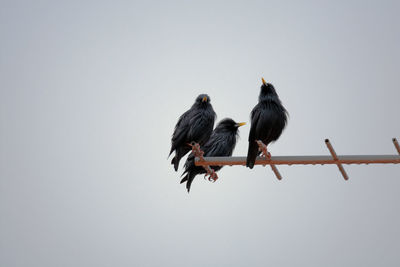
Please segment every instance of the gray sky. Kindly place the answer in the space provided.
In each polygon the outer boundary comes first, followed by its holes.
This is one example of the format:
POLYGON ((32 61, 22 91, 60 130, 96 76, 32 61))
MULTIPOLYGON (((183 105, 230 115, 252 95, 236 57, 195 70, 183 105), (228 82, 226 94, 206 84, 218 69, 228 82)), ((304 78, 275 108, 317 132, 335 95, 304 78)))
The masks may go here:
MULTIPOLYGON (((243 1, 141 1, 63 1, 0 1, 0 266, 344 266, 400 266, 399 165, 345 166, 351 180, 345 183, 336 166, 283 166, 279 168, 285 179, 277 181, 270 169, 259 166, 252 170, 241 167, 226 167, 219 172, 220 179, 213 184, 197 176, 189 196, 166 158, 170 148, 170 137, 178 117, 189 108, 199 93, 208 93, 219 118, 230 117, 238 121, 248 121, 250 110, 256 104, 262 77, 273 83, 290 114, 289 124, 279 141, 271 146, 272 155, 300 155, 329 154, 322 140, 329 137, 338 154, 395 154, 391 138, 400 136, 399 114, 400 24, 400 4, 395 1, 333 1, 329 2, 243 1)), ((234 155, 246 155, 249 125, 241 128, 241 137, 234 155)))

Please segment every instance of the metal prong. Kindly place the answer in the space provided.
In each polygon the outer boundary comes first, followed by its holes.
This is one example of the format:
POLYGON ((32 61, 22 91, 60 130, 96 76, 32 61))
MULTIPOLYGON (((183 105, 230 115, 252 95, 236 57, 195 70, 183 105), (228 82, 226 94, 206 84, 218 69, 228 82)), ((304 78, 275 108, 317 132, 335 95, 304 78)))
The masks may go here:
POLYGON ((392 140, 396 149, 400 156, 400 146, 396 138, 393 138, 392 140))
POLYGON ((275 165, 272 164, 270 165, 272 170, 275 174, 278 180, 281 180, 282 178, 282 177, 277 168, 275 165))
POLYGON ((338 167, 341 173, 345 180, 348 180, 349 178, 341 163, 340 163, 336 153, 331 144, 330 143, 329 139, 325 139, 325 142, 333 158, 336 162, 336 164, 338 167))
MULTIPOLYGON (((260 150, 264 156, 267 161, 269 160, 270 162, 271 158, 271 154, 267 151, 267 146, 260 140, 258 140, 256 141, 258 145, 260 150)), ((270 165, 272 170, 276 176, 279 181, 280 179, 281 181, 282 177, 277 168, 274 164, 268 164, 270 165)))

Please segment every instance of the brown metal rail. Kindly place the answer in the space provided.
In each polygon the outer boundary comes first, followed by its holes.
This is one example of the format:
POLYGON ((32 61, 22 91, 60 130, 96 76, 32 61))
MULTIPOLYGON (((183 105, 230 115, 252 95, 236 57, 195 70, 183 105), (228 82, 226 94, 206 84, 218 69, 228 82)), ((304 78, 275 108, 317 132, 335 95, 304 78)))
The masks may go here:
MULTIPOLYGON (((282 178, 275 165, 318 165, 333 164, 337 165, 345 180, 348 180, 348 176, 343 167, 342 164, 400 164, 400 147, 396 138, 393 138, 394 145, 399 155, 337 155, 328 139, 324 140, 332 156, 317 155, 319 156, 271 156, 262 143, 259 143, 260 149, 263 153, 263 156, 256 159, 255 165, 270 165, 279 181, 282 178)), ((210 172, 210 166, 223 166, 227 165, 231 166, 236 165, 246 165, 246 157, 198 157, 198 153, 202 156, 200 148, 196 147, 200 150, 196 152, 194 146, 192 151, 196 154, 195 165, 198 166, 203 166, 207 171, 210 176, 211 180, 215 181, 217 177, 214 171, 215 176, 212 176, 212 172, 210 172)))

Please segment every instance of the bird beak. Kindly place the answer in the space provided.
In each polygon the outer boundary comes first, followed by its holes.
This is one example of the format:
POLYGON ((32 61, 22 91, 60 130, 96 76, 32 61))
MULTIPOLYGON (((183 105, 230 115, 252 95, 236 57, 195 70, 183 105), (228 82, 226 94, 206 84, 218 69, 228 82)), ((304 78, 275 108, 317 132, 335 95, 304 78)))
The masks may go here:
POLYGON ((207 97, 205 95, 202 100, 202 102, 206 102, 207 101, 207 97))
POLYGON ((265 82, 264 78, 262 78, 262 82, 265 86, 266 84, 266 80, 265 82))
POLYGON ((242 123, 237 123, 237 127, 240 127, 246 124, 246 122, 240 122, 242 123))

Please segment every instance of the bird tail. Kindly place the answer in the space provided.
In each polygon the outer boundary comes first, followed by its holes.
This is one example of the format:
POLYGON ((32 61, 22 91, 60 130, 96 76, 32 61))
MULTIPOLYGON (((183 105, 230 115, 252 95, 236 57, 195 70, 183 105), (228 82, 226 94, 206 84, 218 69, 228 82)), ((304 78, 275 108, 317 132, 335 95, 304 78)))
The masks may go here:
POLYGON ((183 157, 190 151, 190 147, 188 146, 183 146, 185 147, 180 147, 175 150, 175 155, 173 159, 171 160, 171 164, 175 166, 174 167, 175 171, 177 171, 179 166, 179 163, 182 157, 183 157))
POLYGON ((179 166, 179 159, 177 159, 177 155, 176 155, 172 158, 171 163, 173 166, 174 164, 174 170, 177 171, 179 166))
POLYGON ((249 142, 248 154, 247 155, 246 166, 250 168, 251 170, 254 167, 255 161, 258 154, 258 146, 256 142, 254 140, 253 142, 249 142))
POLYGON ((180 159, 181 159, 183 155, 182 156, 182 151, 179 147, 175 152, 175 156, 172 158, 171 163, 173 166, 174 164, 174 170, 177 171, 179 166, 180 159))
POLYGON ((181 184, 187 181, 188 179, 188 174, 186 174, 186 175, 183 179, 182 178, 180 182, 181 184))
POLYGON ((181 184, 185 182, 186 182, 186 187, 189 194, 191 186, 191 185, 194 179, 195 175, 194 175, 190 172, 188 172, 184 178, 180 181, 181 184))
POLYGON ((176 149, 172 146, 167 158, 169 158, 172 153, 172 152, 176 149))

